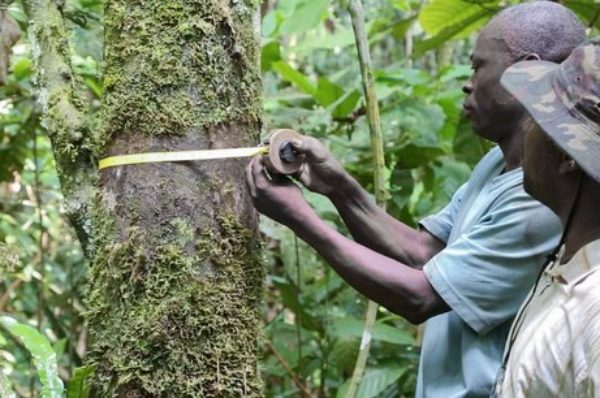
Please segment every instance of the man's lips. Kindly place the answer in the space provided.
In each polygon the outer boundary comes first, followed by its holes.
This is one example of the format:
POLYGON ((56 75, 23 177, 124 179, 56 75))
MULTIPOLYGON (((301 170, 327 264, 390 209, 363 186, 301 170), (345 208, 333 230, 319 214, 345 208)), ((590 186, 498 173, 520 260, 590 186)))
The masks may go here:
POLYGON ((464 116, 468 117, 470 118, 473 112, 473 107, 468 104, 463 104, 463 106, 462 108, 464 116))

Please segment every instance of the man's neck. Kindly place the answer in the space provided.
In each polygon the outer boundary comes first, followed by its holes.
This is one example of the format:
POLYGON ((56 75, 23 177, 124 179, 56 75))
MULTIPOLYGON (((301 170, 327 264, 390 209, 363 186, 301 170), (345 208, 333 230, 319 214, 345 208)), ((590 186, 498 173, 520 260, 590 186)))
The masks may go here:
POLYGON ((498 143, 499 146, 503 153, 504 161, 505 159, 506 165, 505 172, 513 170, 520 167, 522 163, 523 149, 524 134, 521 130, 521 128, 519 128, 512 134, 507 135, 505 139, 498 143))
MULTIPOLYGON (((600 199, 600 193, 590 194, 582 192, 575 210, 572 215, 573 219, 569 223, 570 225, 565 238, 565 252, 561 260, 562 263, 569 261, 579 250, 587 244, 596 240, 600 239, 600 212, 597 211, 597 204, 600 199)), ((563 224, 567 221, 563 219, 563 224)))

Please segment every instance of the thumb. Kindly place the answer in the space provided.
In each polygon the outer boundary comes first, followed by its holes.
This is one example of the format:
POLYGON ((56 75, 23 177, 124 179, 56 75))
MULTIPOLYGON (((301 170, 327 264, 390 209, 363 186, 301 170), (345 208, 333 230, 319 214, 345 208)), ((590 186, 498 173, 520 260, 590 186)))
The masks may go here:
POLYGON ((298 152, 305 155, 309 160, 322 160, 324 157, 324 152, 321 148, 322 144, 316 139, 312 137, 304 137, 302 138, 292 139, 289 144, 298 152))
POLYGON ((306 149, 306 145, 305 145, 303 140, 298 138, 295 138, 291 140, 290 139, 289 144, 297 151, 303 153, 305 153, 306 149))

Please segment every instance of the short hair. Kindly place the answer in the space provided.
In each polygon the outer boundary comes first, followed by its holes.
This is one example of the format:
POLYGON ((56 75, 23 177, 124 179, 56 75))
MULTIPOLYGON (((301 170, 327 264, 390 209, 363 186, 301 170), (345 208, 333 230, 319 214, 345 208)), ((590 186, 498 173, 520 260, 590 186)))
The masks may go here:
POLYGON ((518 60, 527 55, 535 53, 543 60, 559 63, 566 59, 574 49, 585 40, 586 28, 572 11, 558 3, 542 0, 515 5, 507 8, 500 12, 489 24, 499 24, 503 40, 507 46, 514 61, 518 60))

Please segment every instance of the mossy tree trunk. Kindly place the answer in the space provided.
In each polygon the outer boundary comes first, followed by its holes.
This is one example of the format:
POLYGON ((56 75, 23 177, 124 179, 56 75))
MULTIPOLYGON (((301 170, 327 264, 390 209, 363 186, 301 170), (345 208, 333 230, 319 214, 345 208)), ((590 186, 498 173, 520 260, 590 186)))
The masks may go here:
POLYGON ((78 235, 85 241, 91 265, 87 302, 91 341, 88 360, 97 366, 93 395, 100 397, 253 397, 262 395, 257 363, 260 352, 260 312, 264 275, 257 241, 257 219, 244 185, 245 159, 127 166, 95 172, 97 158, 116 154, 248 146, 256 145, 261 124, 261 114, 258 33, 258 0, 107 0, 105 10, 105 52, 104 93, 102 113, 93 133, 76 98, 60 10, 53 0, 29 0, 28 7, 42 103, 64 191, 78 235))

